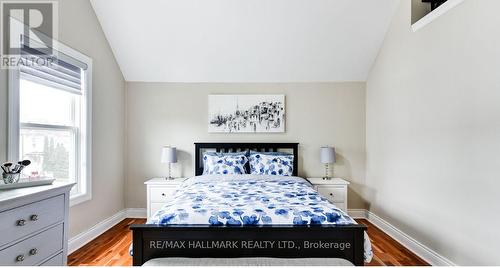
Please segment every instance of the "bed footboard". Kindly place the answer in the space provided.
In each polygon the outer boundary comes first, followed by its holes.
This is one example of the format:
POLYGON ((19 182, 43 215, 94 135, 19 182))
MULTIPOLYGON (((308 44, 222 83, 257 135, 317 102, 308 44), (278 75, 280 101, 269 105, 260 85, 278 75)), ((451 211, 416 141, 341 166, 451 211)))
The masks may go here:
POLYGON ((190 225, 171 225, 163 226, 146 224, 144 225, 132 225, 133 237, 133 266, 139 266, 153 258, 181 257, 200 258, 200 257, 219 258, 254 257, 297 258, 339 258, 348 260, 357 266, 362 266, 364 262, 364 232, 367 228, 363 225, 335 226, 216 226, 190 225))

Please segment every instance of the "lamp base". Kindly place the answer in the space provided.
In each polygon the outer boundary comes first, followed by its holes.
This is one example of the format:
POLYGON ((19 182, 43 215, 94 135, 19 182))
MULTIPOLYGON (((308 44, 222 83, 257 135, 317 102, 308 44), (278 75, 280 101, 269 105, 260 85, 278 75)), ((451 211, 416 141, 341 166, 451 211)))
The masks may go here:
POLYGON ((169 180, 174 180, 175 178, 171 176, 171 172, 172 166, 171 168, 171 163, 169 163, 169 169, 168 176, 164 179, 169 180))
MULTIPOLYGON (((325 166, 325 177, 324 175, 323 180, 330 180, 333 178, 330 175, 330 167, 328 163, 326 163, 325 166)), ((333 165, 332 167, 332 172, 333 170, 333 165)), ((333 171, 332 174, 333 176, 333 171)))

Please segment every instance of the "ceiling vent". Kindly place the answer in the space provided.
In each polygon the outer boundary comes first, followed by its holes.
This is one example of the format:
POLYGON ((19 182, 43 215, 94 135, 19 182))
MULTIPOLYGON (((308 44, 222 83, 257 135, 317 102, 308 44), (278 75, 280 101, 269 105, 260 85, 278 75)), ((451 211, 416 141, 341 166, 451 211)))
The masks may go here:
POLYGON ((423 3, 430 3, 431 7, 431 10, 434 10, 440 6, 440 5, 444 4, 447 0, 422 0, 423 3))
POLYGON ((412 26, 412 30, 415 32, 429 24, 436 19, 455 7, 464 2, 464 0, 411 0, 412 6, 411 16, 412 26))

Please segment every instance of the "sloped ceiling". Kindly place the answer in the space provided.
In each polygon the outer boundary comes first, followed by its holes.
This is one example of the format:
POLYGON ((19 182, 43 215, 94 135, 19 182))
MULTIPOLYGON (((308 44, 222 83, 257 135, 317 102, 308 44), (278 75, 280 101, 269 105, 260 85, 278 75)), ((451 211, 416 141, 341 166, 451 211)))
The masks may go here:
POLYGON ((131 81, 174 82, 311 82, 334 81, 365 81, 378 52, 399 0, 90 0, 126 80, 131 81))

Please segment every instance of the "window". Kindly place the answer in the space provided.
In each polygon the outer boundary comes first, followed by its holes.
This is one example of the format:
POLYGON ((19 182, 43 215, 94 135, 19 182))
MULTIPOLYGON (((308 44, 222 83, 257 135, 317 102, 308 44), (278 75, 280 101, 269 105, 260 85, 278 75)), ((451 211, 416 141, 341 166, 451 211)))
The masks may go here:
MULTIPOLYGON (((31 64, 27 61, 18 68, 10 70, 9 81, 9 159, 13 160, 22 159, 29 159, 33 163, 23 170, 23 177, 37 178, 42 177, 54 178, 59 181, 76 183, 71 192, 71 205, 77 204, 91 199, 91 131, 90 127, 91 113, 91 80, 92 60, 86 56, 64 45, 56 43, 57 52, 50 56, 53 60, 51 64, 42 66, 31 64)), ((23 58, 40 57, 29 45, 23 45, 21 52, 23 58)))

